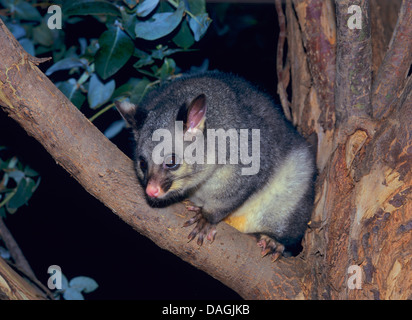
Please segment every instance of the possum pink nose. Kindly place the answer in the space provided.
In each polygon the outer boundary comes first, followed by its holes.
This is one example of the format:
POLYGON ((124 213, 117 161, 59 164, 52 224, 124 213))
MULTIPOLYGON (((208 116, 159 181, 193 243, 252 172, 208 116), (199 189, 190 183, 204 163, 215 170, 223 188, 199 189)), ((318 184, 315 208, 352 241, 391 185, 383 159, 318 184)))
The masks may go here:
POLYGON ((159 186, 155 186, 150 184, 146 187, 146 193, 149 197, 153 198, 157 198, 158 197, 160 193, 160 189, 159 186))

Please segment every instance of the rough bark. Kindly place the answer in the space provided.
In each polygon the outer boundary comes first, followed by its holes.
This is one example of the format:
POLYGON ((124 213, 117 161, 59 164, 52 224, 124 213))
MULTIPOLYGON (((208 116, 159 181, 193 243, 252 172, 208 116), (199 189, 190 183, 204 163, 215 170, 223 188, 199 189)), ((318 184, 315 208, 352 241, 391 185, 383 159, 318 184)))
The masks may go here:
POLYGON ((24 279, 17 273, 0 257, 0 300, 46 300, 46 295, 28 282, 24 279))
MULTIPOLYGON (((314 213, 304 240, 304 250, 298 257, 284 258, 273 264, 267 259, 261 259, 254 239, 238 232, 224 223, 219 224, 217 238, 213 244, 206 243, 200 249, 194 242, 186 243, 187 229, 180 228, 187 216, 182 203, 163 209, 154 209, 147 206, 134 176, 132 162, 98 131, 37 68, 31 58, 26 54, 0 21, 0 106, 32 136, 36 138, 56 160, 88 191, 139 232, 153 240, 156 244, 215 277, 248 299, 399 299, 412 298, 412 195, 412 127, 411 78, 404 73, 404 64, 411 65, 410 47, 412 28, 409 18, 411 0, 405 0, 402 4, 400 17, 388 51, 373 84, 371 73, 377 60, 372 58, 371 46, 370 23, 366 20, 365 38, 359 39, 359 31, 341 30, 348 15, 343 5, 349 1, 321 1, 289 0, 281 10, 285 10, 288 47, 288 65, 280 66, 285 87, 291 78, 292 98, 285 103, 291 112, 292 120, 316 147, 319 173, 314 213), (381 106, 380 92, 372 89, 381 81, 388 85, 395 83, 391 90, 396 99, 381 106), (362 289, 350 289, 349 266, 359 266, 362 276, 362 289), (381 74, 394 57, 400 62, 399 71, 381 74), (353 62, 353 67, 346 69, 344 64, 353 62), (358 108, 360 103, 365 103, 365 108, 358 108)), ((357 1, 365 11, 370 6, 368 1, 357 1)))
POLYGON ((354 1, 346 0, 344 1, 336 1, 337 25, 337 44, 338 42, 336 57, 337 62, 336 71, 335 103, 336 111, 336 118, 343 123, 338 125, 346 125, 346 121, 351 121, 350 117, 354 117, 354 121, 358 121, 359 118, 368 118, 371 113, 371 100, 370 102, 372 55, 369 1, 354 1), (362 13, 362 22, 361 29, 351 29, 347 27, 348 15, 348 8, 352 5, 358 5, 362 13))
POLYGON ((398 102, 399 94, 399 88, 404 88, 408 72, 410 71, 412 55, 412 36, 411 32, 412 20, 412 1, 405 0, 402 5, 399 14, 399 18, 389 45, 388 50, 385 55, 381 66, 377 74, 377 77, 373 86, 373 96, 372 101, 374 118, 379 119, 388 116, 395 107, 398 102))
POLYGON ((293 116, 299 111, 296 123, 308 134, 316 134, 318 155, 317 160, 319 173, 315 208, 310 225, 312 229, 306 235, 303 255, 307 257, 306 263, 310 270, 304 277, 305 298, 344 299, 352 298, 373 299, 403 299, 412 297, 411 256, 412 252, 411 231, 412 220, 411 199, 411 125, 412 121, 411 78, 406 76, 411 64, 410 52, 412 25, 406 12, 410 13, 410 1, 403 1, 394 35, 381 67, 377 65, 379 59, 372 59, 371 47, 378 48, 383 46, 373 42, 370 32, 369 1, 336 1, 336 34, 329 8, 334 5, 327 1, 286 1, 286 11, 288 26, 289 57, 296 68, 292 67, 292 100, 291 107, 293 116), (362 8, 363 30, 350 30, 346 25, 348 17, 347 8, 355 3, 362 8), (349 266, 359 266, 362 273, 362 289, 349 289, 349 266), (383 91, 383 81, 395 99, 390 104, 381 99, 383 93, 370 89, 379 87, 383 91), (320 71, 319 61, 336 62, 336 73, 320 71), (319 71, 334 85, 327 85, 319 80, 319 71), (373 84, 371 76, 373 67, 379 70, 373 84), (377 121, 377 108, 387 119, 377 121), (333 126, 325 126, 325 119, 335 119, 333 126), (328 38, 327 50, 322 50, 321 44, 328 38), (388 67, 390 61, 396 61, 389 72, 388 67), (333 24, 326 29, 325 19, 333 24), (327 106, 329 95, 332 102, 332 107, 327 106), (336 55, 332 53, 336 42, 336 55), (311 19, 317 16, 317 23, 311 19), (311 45, 310 37, 316 45, 311 45), (325 13, 329 18, 321 17, 325 13))

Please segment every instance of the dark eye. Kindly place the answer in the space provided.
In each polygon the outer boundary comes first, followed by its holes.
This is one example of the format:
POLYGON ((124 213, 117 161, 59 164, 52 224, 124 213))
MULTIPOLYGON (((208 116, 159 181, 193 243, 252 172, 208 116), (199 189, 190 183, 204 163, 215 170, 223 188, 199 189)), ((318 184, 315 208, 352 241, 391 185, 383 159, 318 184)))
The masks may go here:
POLYGON ((166 169, 172 170, 176 170, 180 165, 176 162, 178 162, 178 159, 176 155, 175 154, 171 154, 171 155, 166 156, 164 160, 163 167, 166 169))
POLYGON ((147 169, 147 163, 145 159, 144 158, 140 158, 139 161, 139 166, 144 173, 147 169))

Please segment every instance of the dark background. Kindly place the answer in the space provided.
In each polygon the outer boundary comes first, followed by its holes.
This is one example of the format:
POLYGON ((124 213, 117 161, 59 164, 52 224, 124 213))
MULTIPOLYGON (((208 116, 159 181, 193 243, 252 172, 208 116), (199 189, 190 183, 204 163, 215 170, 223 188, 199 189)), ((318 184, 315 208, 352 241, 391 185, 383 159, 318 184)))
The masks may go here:
MULTIPOLYGON (((28 205, 21 208, 13 215, 8 215, 5 222, 15 238, 38 278, 43 284, 47 284, 48 275, 47 270, 50 265, 59 265, 68 279, 81 275, 91 277, 97 281, 99 288, 94 292, 84 295, 87 299, 240 299, 239 295, 216 280, 170 253, 159 248, 149 240, 136 232, 90 195, 65 171, 58 165, 36 140, 30 137, 11 119, 4 113, 0 111, 0 145, 7 145, 13 153, 40 173, 42 179, 39 187, 30 200, 28 205)), ((241 75, 259 86, 274 97, 276 93, 275 59, 277 34, 277 18, 274 4, 238 4, 229 6, 224 20, 220 21, 219 11, 216 4, 208 4, 208 12, 214 21, 204 38, 196 46, 197 52, 179 53, 172 57, 183 71, 193 66, 200 66, 207 57, 209 61, 209 69, 217 69, 241 75), (225 28, 229 29, 224 35, 218 35, 225 28)), ((124 131, 112 140, 116 145, 131 157, 130 133, 124 131)), ((119 119, 117 112, 111 111, 97 120, 96 125, 103 131, 110 122, 119 119)), ((97 38, 103 30, 95 30, 97 38)), ((93 33, 93 29, 89 27, 87 32, 93 33)), ((42 66, 43 72, 48 66, 42 66)), ((69 36, 69 30, 65 33, 69 36)))

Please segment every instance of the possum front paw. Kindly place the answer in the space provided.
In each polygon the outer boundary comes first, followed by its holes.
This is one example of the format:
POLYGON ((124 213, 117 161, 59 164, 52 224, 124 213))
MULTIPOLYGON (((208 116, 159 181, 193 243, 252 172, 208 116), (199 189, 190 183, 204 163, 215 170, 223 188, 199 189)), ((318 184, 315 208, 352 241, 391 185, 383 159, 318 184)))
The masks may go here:
POLYGON ((262 249, 261 254, 264 258, 267 254, 271 253, 272 257, 272 262, 274 262, 279 259, 279 258, 283 253, 285 249, 284 245, 281 244, 268 236, 262 234, 259 238, 257 245, 262 249))
POLYGON ((216 225, 209 222, 204 218, 201 212, 201 208, 192 206, 186 208, 189 210, 197 212, 195 216, 184 223, 183 227, 187 227, 197 222, 196 226, 188 236, 189 242, 192 241, 198 234, 197 245, 201 246, 205 237, 210 241, 213 242, 215 238, 216 232, 216 225))

